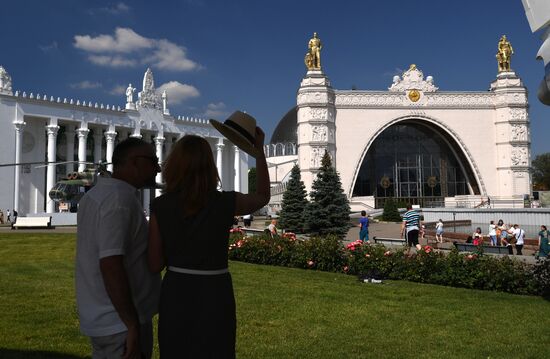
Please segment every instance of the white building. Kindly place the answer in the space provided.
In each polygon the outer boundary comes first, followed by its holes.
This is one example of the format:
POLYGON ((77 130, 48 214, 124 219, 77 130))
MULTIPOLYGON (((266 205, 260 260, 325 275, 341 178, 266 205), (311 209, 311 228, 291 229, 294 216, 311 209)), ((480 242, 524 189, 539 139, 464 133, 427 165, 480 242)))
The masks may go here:
POLYGON ((392 197, 424 206, 460 206, 475 207, 490 204, 505 207, 523 205, 523 196, 531 194, 530 162, 530 139, 527 92, 520 79, 513 70, 499 72, 488 91, 442 91, 436 87, 432 76, 425 77, 414 64, 400 76, 396 76, 387 91, 339 90, 333 89, 327 76, 322 70, 309 70, 301 82, 297 96, 297 106, 285 115, 275 130, 270 144, 265 146, 272 183, 272 207, 279 206, 291 167, 297 162, 307 190, 310 190, 324 152, 328 151, 341 178, 344 190, 351 202, 352 210, 381 208, 386 198, 392 197))
MULTIPOLYGON (((87 162, 111 162, 114 146, 120 141, 129 137, 139 137, 155 146, 159 160, 163 161, 178 138, 186 134, 193 134, 205 137, 212 147, 224 190, 248 191, 248 156, 228 141, 209 124, 208 120, 170 115, 166 93, 158 94, 155 89, 153 75, 150 69, 144 74, 142 91, 138 93, 138 100, 134 102, 134 88, 130 85, 126 92, 126 103, 124 107, 100 104, 96 102, 70 99, 12 90, 12 79, 5 69, 0 66, 0 123, 2 127, 0 134, 0 164, 18 163, 23 165, 0 167, 0 208, 16 209, 20 215, 57 211, 56 203, 48 198, 48 193, 57 181, 73 171, 84 171, 87 162), (43 161, 53 162, 68 161, 79 161, 75 164, 55 165, 51 164, 46 167, 38 167, 30 163, 43 161)), ((146 189, 143 194, 144 206, 147 210, 152 194, 146 189)), ((157 182, 163 181, 159 173, 157 182)))

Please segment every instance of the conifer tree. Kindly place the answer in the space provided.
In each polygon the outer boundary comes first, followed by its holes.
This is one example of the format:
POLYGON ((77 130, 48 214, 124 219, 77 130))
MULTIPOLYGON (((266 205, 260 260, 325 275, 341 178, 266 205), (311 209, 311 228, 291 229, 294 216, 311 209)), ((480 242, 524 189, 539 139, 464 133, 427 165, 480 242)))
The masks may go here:
POLYGON ((398 210, 397 204, 394 199, 390 197, 391 198, 387 198, 384 204, 384 210, 382 215, 382 219, 385 221, 397 222, 401 221, 401 217, 398 210))
POLYGON ((291 171, 290 179, 287 183, 286 191, 283 194, 282 207, 280 213, 279 223, 281 227, 291 231, 299 232, 303 232, 304 226, 303 214, 308 202, 306 198, 307 193, 303 181, 302 182, 299 166, 295 164, 291 171))
POLYGON ((305 216, 306 227, 309 232, 321 234, 334 234, 343 238, 346 234, 350 227, 349 223, 350 219, 349 215, 350 211, 349 201, 344 193, 339 175, 333 167, 331 161, 329 154, 325 151, 318 174, 312 185, 312 190, 310 193, 310 202, 306 209, 305 216))

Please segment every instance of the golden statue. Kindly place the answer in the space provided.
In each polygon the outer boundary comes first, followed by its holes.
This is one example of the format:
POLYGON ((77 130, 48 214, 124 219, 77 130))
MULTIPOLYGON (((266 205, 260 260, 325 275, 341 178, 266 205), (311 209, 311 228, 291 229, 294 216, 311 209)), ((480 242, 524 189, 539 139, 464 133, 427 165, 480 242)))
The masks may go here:
POLYGON ((503 34, 498 44, 498 51, 496 56, 498 63, 498 68, 499 72, 510 71, 511 57, 514 53, 513 49, 510 43, 507 39, 503 34))
POLYGON ((316 32, 314 32, 313 37, 309 40, 308 47, 308 51, 305 56, 305 63, 308 70, 321 70, 320 52, 322 48, 322 44, 320 39, 318 37, 316 32))

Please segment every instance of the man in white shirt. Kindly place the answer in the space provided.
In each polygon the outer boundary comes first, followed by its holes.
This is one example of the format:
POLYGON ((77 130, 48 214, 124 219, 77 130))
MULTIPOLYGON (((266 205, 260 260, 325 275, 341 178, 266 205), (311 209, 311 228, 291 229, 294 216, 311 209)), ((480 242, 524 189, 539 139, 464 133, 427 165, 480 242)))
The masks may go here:
POLYGON ((522 249, 524 245, 524 241, 525 233, 523 229, 519 228, 519 225, 516 224, 512 227, 514 228, 512 232, 514 235, 516 239, 515 248, 516 246, 516 254, 518 255, 522 255, 522 249))
POLYGON ((77 305, 82 333, 90 337, 93 359, 118 357, 129 358, 150 358, 152 353, 152 318, 158 310, 158 302, 160 290, 160 275, 150 273, 147 266, 147 240, 148 232, 147 223, 138 195, 138 189, 155 185, 155 177, 160 168, 152 146, 144 141, 136 138, 130 138, 118 144, 113 153, 113 178, 99 178, 97 184, 79 201, 75 277, 77 305))

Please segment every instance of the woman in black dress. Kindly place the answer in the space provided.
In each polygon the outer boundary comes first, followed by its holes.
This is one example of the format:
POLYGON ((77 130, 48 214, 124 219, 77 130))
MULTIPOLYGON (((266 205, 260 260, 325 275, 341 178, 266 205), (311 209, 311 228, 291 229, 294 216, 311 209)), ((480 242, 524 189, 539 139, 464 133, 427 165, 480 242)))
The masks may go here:
POLYGON ((269 199, 269 179, 265 157, 263 151, 264 134, 252 117, 237 111, 223 124, 217 123, 220 131, 244 151, 256 157, 257 177, 257 192, 252 194, 218 191, 219 179, 211 148, 206 139, 188 134, 177 142, 168 157, 163 172, 166 185, 165 193, 153 201, 150 223, 149 248, 149 265, 152 272, 159 272, 167 267, 162 286, 159 313, 159 342, 161 358, 234 358, 236 329, 235 303, 231 278, 228 269, 228 239, 234 216, 253 212, 266 204, 269 199), (241 132, 248 128, 248 133, 231 132, 223 126, 236 124, 240 126, 233 126, 241 132))

